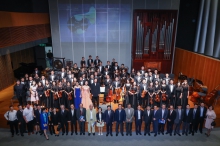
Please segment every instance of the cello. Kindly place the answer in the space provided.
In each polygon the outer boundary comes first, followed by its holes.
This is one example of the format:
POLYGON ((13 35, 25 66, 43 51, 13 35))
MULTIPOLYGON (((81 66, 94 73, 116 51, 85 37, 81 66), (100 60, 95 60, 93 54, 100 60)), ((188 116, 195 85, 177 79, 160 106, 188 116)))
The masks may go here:
POLYGON ((161 91, 158 92, 154 94, 156 94, 155 98, 155 102, 160 102, 159 92, 161 91))
POLYGON ((106 102, 112 102, 114 100, 113 91, 112 89, 109 89, 108 95, 106 97, 106 102))

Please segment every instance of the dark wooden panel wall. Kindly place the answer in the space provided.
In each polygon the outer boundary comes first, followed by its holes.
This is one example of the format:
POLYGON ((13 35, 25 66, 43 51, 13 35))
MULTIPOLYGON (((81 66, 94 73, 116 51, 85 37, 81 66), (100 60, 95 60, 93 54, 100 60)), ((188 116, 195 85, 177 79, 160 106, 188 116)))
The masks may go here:
POLYGON ((174 69, 174 74, 178 75, 179 73, 180 72, 181 72, 189 77, 192 77, 201 80, 208 88, 209 93, 212 90, 218 85, 220 84, 220 60, 219 60, 202 55, 188 51, 178 48, 177 47, 175 52, 174 69))

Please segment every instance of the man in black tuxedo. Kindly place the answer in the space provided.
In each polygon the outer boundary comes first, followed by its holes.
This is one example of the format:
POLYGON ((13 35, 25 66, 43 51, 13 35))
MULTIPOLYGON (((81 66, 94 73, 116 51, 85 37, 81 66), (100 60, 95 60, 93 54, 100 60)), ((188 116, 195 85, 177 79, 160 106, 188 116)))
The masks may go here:
POLYGON ((86 110, 87 109, 83 108, 83 104, 81 102, 79 109, 77 109, 77 119, 79 124, 80 130, 80 135, 83 135, 81 134, 85 135, 85 128, 86 114, 86 110))
POLYGON ((150 106, 147 106, 145 110, 144 111, 143 120, 145 123, 144 135, 146 136, 147 133, 150 137, 150 124, 151 126, 153 112, 151 110, 150 106))
POLYGON ((119 67, 117 62, 114 63, 116 64, 112 67, 112 71, 114 74, 115 71, 120 69, 120 67, 119 67))
POLYGON ((94 61, 94 65, 97 66, 98 66, 101 61, 100 62, 99 56, 96 56, 96 59, 94 61))
POLYGON ((191 134, 194 135, 194 132, 197 133, 199 120, 200 116, 200 110, 198 109, 198 105, 196 104, 194 104, 194 108, 190 110, 194 111, 193 112, 192 120, 192 124, 190 124, 190 130, 189 134, 193 133, 191 134))
POLYGON ((107 68, 110 73, 112 71, 112 67, 109 60, 108 62, 107 60, 107 65, 104 67, 107 68))
POLYGON ((199 118, 198 122, 199 126, 199 130, 201 134, 202 133, 203 125, 204 121, 206 117, 207 108, 205 107, 203 102, 201 102, 200 105, 200 107, 198 107, 200 115, 199 118))
POLYGON ((69 116, 71 128, 71 135, 73 135, 75 129, 75 134, 77 135, 78 134, 77 131, 77 111, 74 106, 73 104, 70 105, 69 116))
POLYGON ((41 76, 41 72, 42 71, 38 70, 38 68, 35 68, 34 72, 32 73, 34 74, 38 74, 39 78, 41 76))
MULTIPOLYGON (((67 74, 64 68, 62 68, 60 74, 60 79, 58 80, 63 81, 61 80, 67 77, 67 74)), ((70 71, 70 75, 71 77, 71 73, 70 71)))
POLYGON ((87 66, 90 67, 91 65, 92 62, 93 64, 93 60, 91 55, 89 55, 89 59, 87 61, 87 66))
POLYGON ((109 105, 108 104, 107 109, 104 113, 104 121, 106 125, 107 129, 107 133, 106 135, 107 137, 110 133, 111 136, 113 136, 112 133, 112 127, 114 120, 114 112, 115 111, 111 110, 111 106, 109 105))
POLYGON ((25 85, 20 83, 20 80, 17 80, 16 85, 14 87, 14 93, 19 102, 20 105, 22 105, 26 104, 25 89, 25 85))
POLYGON ((18 122, 19 127, 21 136, 25 136, 22 134, 24 133, 26 124, 24 119, 23 116, 23 110, 22 105, 18 105, 18 109, 19 108, 17 112, 17 116, 18 122))
POLYGON ((182 135, 186 134, 187 137, 188 135, 188 133, 189 127, 192 122, 193 115, 193 111, 190 109, 190 105, 188 104, 187 103, 186 108, 184 111, 183 121, 182 134, 182 135))
POLYGON ((111 76, 111 72, 109 71, 107 67, 106 66, 103 72, 103 76, 105 80, 107 77, 107 75, 111 76))
POLYGON ((82 77, 80 77, 78 82, 80 86, 83 86, 85 84, 85 80, 84 82, 82 77))
POLYGON ((63 105, 61 105, 60 108, 60 117, 61 115, 60 120, 62 130, 62 134, 63 136, 66 130, 66 135, 68 135, 68 122, 70 122, 69 119, 69 114, 67 110, 65 110, 65 106, 63 105), (64 127, 65 125, 65 129, 64 127))
POLYGON ((97 83, 97 79, 94 79, 94 83, 90 85, 92 86, 89 88, 91 88, 91 92, 92 96, 93 104, 95 107, 99 107, 99 101, 100 87, 100 83, 97 83), (96 103, 98 104, 95 104, 96 103))
POLYGON ((134 79, 138 86, 140 85, 142 81, 142 77, 143 77, 140 73, 140 71, 137 71, 137 74, 134 78, 134 79))
POLYGON ((101 74, 103 74, 104 70, 104 65, 103 67, 101 60, 97 66, 97 69, 99 69, 101 74))
POLYGON ((170 134, 171 137, 172 135, 173 128, 175 117, 176 119, 176 111, 174 109, 173 105, 170 105, 170 109, 168 110, 167 123, 167 130, 166 134, 170 134))
POLYGON ((158 111, 158 107, 156 106, 154 106, 153 114, 152 118, 153 124, 153 129, 154 137, 158 136, 157 135, 158 129, 158 123, 160 116, 160 112, 158 111))
POLYGON ((49 80, 51 84, 53 81, 57 81, 58 79, 58 78, 54 73, 54 71, 51 71, 51 75, 50 75, 48 80, 49 80))
POLYGON ((175 107, 176 97, 175 98, 176 91, 176 87, 173 83, 173 81, 171 78, 170 83, 167 87, 167 88, 166 92, 168 96, 167 99, 167 107, 169 103, 170 100, 170 105, 174 105, 175 107))
MULTIPOLYGON (((115 89, 119 89, 121 86, 121 84, 118 77, 116 77, 114 83, 113 81, 112 86, 115 92, 115 89)), ((114 100, 114 103, 119 103, 119 101, 118 100, 114 100)))
POLYGON ((135 120, 136 134, 136 135, 140 134, 138 135, 143 135, 141 133, 141 129, 143 114, 143 110, 142 112, 141 107, 142 106, 138 105, 137 109, 134 114, 135 120))
POLYGON ((91 74, 89 79, 88 82, 88 83, 91 89, 91 86, 94 82, 94 76, 95 75, 91 74))

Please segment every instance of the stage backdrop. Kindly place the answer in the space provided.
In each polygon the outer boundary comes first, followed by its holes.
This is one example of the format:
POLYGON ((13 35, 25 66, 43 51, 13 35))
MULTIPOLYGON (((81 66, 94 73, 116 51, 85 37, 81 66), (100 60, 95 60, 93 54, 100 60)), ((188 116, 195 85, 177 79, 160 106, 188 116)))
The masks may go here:
POLYGON ((108 60, 111 61, 114 57, 119 64, 123 63, 130 68, 131 66, 132 21, 132 15, 134 9, 169 9, 178 10, 179 6, 179 0, 49 0, 51 29, 53 48, 53 52, 55 57, 64 57, 67 59, 73 60, 73 62, 79 64, 82 56, 84 56, 87 60, 89 55, 93 55, 93 60, 97 54, 102 61, 104 66, 108 60))

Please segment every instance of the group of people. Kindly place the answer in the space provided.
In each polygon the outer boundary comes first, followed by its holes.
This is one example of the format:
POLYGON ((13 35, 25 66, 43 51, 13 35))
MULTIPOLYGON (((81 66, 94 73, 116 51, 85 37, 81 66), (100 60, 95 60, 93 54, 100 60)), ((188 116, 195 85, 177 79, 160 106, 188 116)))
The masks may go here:
POLYGON ((92 102, 96 108, 99 106, 100 87, 105 87, 104 93, 104 102, 110 91, 112 91, 115 96, 117 94, 117 98, 111 98, 111 102, 118 103, 122 99, 124 108, 129 102, 135 110, 139 104, 143 108, 149 105, 152 109, 155 104, 160 108, 163 103, 167 106, 172 104, 175 108, 180 105, 185 108, 188 103, 189 90, 189 86, 186 79, 183 83, 179 82, 175 85, 172 77, 168 73, 163 76, 159 74, 157 69, 152 70, 149 67, 146 71, 143 65, 140 70, 136 71, 133 68, 130 73, 128 73, 128 68, 121 64, 120 68, 114 58, 111 63, 107 60, 107 65, 103 66, 101 61, 97 55, 95 61, 90 54, 87 63, 83 56, 81 62, 81 67, 79 68, 76 63, 71 67, 67 66, 58 72, 51 70, 49 75, 41 75, 41 71, 39 71, 37 67, 32 75, 27 74, 18 81, 14 87, 15 95, 19 99, 19 104, 24 105, 29 101, 42 105, 47 108, 60 108, 61 103, 62 104, 69 108, 72 103, 77 109, 81 102, 87 110, 92 102), (120 88, 120 94, 116 93, 116 89, 118 92, 120 88))
POLYGON ((114 111, 112 110, 109 104, 104 112, 100 106, 97 113, 92 103, 89 105, 89 109, 84 108, 82 103, 77 110, 72 103, 70 109, 66 109, 64 105, 61 105, 59 110, 56 108, 49 108, 48 111, 44 108, 39 105, 34 105, 34 108, 28 104, 23 110, 22 105, 17 106, 19 109, 17 111, 13 109, 13 106, 9 106, 10 110, 5 113, 4 115, 8 122, 10 126, 12 136, 13 138, 16 131, 16 135, 19 135, 18 126, 19 126, 21 136, 23 136, 27 126, 28 135, 32 134, 36 134, 40 133, 41 136, 43 133, 47 140, 49 140, 47 133, 48 129, 51 135, 59 136, 60 131, 62 128, 62 135, 68 135, 70 125, 71 129, 71 135, 78 135, 77 124, 79 127, 79 131, 80 135, 85 135, 85 124, 89 125, 88 126, 88 136, 95 135, 95 127, 98 126, 98 135, 103 135, 103 127, 106 126, 106 136, 113 136, 112 128, 115 122, 115 127, 116 137, 119 133, 124 137, 124 123, 126 128, 126 136, 132 136, 132 123, 135 122, 135 129, 136 135, 142 135, 141 130, 143 121, 144 123, 144 136, 154 134, 154 136, 168 134, 172 137, 172 134, 181 136, 180 129, 182 124, 182 135, 192 134, 192 136, 199 131, 201 133, 203 133, 203 125, 205 120, 205 128, 207 128, 206 137, 210 136, 211 129, 214 128, 212 124, 216 116, 212 106, 208 106, 208 110, 204 105, 202 102, 199 107, 196 103, 192 109, 188 104, 184 110, 180 104, 175 110, 173 105, 169 105, 169 110, 164 103, 161 108, 160 108, 155 105, 153 111, 149 105, 143 111, 140 105, 137 106, 137 110, 131 107, 131 103, 127 105, 127 108, 123 108, 122 104, 118 104, 118 108, 114 111), (150 131, 151 123, 152 125, 152 131, 150 131), (166 127, 166 134, 165 131, 165 125, 166 127))

